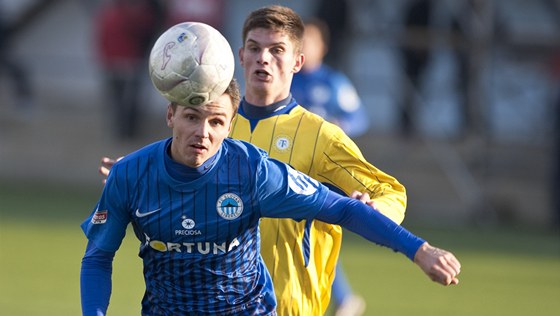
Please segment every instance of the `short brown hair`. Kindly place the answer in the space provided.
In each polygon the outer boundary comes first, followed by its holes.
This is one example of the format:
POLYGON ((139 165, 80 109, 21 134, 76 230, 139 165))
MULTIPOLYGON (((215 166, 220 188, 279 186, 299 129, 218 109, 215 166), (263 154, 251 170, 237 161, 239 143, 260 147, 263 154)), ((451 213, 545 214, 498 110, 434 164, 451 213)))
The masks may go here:
MULTIPOLYGON (((234 117, 238 110, 241 98, 239 85, 238 84, 235 78, 233 79, 232 79, 226 90, 223 94, 227 94, 230 98, 232 102, 233 112, 234 117)), ((171 102, 171 106, 174 112, 179 104, 175 102, 171 102)))
POLYGON ((235 78, 230 82, 230 83, 224 93, 230 96, 232 102, 233 108, 233 112, 234 116, 237 113, 241 98, 240 89, 238 84, 235 78))
POLYGON ((258 28, 262 28, 272 30, 285 32, 294 44, 294 47, 297 53, 301 53, 303 39, 304 25, 300 16, 290 8, 279 5, 270 5, 256 10, 250 13, 245 20, 242 31, 243 46, 247 38, 247 34, 252 30, 258 28))

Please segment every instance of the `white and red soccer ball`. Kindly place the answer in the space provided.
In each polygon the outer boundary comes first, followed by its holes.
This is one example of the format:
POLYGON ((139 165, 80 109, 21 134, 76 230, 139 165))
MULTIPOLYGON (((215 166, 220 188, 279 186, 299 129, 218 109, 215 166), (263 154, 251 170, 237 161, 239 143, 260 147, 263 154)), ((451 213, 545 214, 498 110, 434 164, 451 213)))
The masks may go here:
POLYGON ((223 94, 233 78, 234 70, 234 55, 226 38, 218 31, 207 24, 196 22, 184 22, 171 27, 158 38, 152 49, 149 60, 149 71, 151 80, 155 87, 168 101, 187 106, 195 106, 204 104, 215 99, 223 94))

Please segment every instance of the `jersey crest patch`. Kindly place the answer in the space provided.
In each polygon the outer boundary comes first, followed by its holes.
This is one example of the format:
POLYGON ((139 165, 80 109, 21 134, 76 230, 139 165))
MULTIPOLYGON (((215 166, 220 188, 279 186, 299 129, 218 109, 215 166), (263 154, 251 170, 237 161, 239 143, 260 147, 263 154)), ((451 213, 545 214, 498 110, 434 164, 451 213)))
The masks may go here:
POLYGON ((319 185, 317 181, 311 178, 292 168, 288 168, 288 183, 291 190, 298 194, 307 195, 311 195, 316 192, 319 185))
POLYGON ((292 141, 288 136, 282 135, 280 135, 274 138, 274 148, 279 151, 281 152, 285 152, 290 150, 292 145, 292 141))
POLYGON ((227 220, 233 220, 237 218, 242 214, 243 210, 243 203, 239 196, 235 194, 231 193, 226 193, 221 195, 217 201, 217 206, 216 204, 218 214, 223 218, 227 220))

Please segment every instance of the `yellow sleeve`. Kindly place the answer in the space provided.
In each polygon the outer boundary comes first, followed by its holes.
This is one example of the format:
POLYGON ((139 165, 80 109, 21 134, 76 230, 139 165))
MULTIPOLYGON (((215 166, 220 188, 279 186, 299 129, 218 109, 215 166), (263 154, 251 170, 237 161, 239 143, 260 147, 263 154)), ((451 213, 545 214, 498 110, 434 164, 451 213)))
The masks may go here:
POLYGON ((322 146, 325 159, 320 159, 320 164, 316 165, 316 169, 314 178, 324 183, 328 183, 337 187, 349 195, 355 190, 362 192, 367 192, 375 203, 376 209, 395 222, 399 224, 404 220, 407 200, 405 187, 395 178, 384 172, 379 169, 365 159, 357 145, 337 127, 330 124, 325 124, 324 129, 325 135, 330 135, 330 137, 323 137, 326 143, 322 146))

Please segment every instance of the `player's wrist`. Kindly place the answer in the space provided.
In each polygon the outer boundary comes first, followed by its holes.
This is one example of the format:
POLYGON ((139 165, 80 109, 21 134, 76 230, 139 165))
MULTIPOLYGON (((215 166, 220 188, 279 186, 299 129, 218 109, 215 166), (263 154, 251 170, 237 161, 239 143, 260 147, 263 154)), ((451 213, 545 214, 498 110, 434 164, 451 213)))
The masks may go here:
POLYGON ((415 253, 414 258, 414 262, 420 265, 424 260, 425 255, 428 251, 431 246, 427 241, 424 241, 418 248, 415 253))

